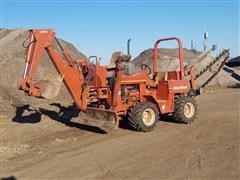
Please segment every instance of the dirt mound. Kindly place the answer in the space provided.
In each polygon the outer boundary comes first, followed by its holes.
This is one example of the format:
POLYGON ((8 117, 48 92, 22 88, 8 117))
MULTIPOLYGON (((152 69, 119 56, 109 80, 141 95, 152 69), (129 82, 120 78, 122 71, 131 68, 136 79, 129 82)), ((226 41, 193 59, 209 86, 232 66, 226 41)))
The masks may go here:
POLYGON ((208 86, 211 87, 231 87, 235 88, 240 87, 240 70, 237 68, 231 68, 227 66, 224 66, 223 68, 215 78, 210 82, 208 86))
MULTIPOLYGON (((229 87, 238 87, 239 85, 240 75, 240 71, 236 68, 230 68, 226 66, 219 73, 208 85, 208 87, 212 86, 229 87)), ((173 71, 179 69, 178 49, 168 49, 160 48, 158 54, 158 69, 164 71, 173 71)), ((150 66, 152 69, 153 57, 153 49, 148 49, 144 51, 143 51, 139 56, 132 60, 130 65, 129 68, 129 72, 132 73, 138 71, 140 68, 141 64, 146 64, 150 66)), ((201 52, 195 50, 191 50, 184 48, 183 50, 183 54, 184 66, 187 65, 201 54, 201 52)), ((205 62, 203 61, 194 69, 196 74, 197 73, 202 70, 213 58, 212 56, 205 61, 209 61, 209 62, 205 62)))
MULTIPOLYGON (((159 61, 158 62, 158 66, 159 70, 163 70, 167 71, 174 70, 177 68, 179 68, 178 65, 179 65, 178 54, 178 49, 172 49, 160 48, 158 52, 159 61)), ((140 69, 140 65, 142 64, 146 64, 150 66, 152 66, 153 58, 153 49, 148 49, 142 52, 141 52, 139 56, 135 58, 132 62, 136 68, 136 69, 140 69)), ((187 65, 191 60, 195 58, 199 55, 201 54, 201 52, 193 50, 189 50, 184 48, 183 51, 184 64, 187 65)))
MULTIPOLYGON (((1 110, 8 109, 9 105, 15 105, 24 104, 27 102, 36 103, 36 99, 23 95, 23 92, 17 90, 17 82, 21 77, 23 72, 25 57, 25 53, 26 49, 22 45, 24 41, 28 36, 28 31, 24 29, 11 29, 13 30, 5 29, 0 29, 0 42, 1 46, 0 59, 0 65, 1 79, 0 84, 1 94, 0 100, 2 105, 1 110)), ((42 56, 35 78, 38 79, 51 75, 58 75, 53 65, 46 52, 42 56)), ((67 49, 71 56, 76 59, 86 59, 86 57, 81 53, 71 44, 65 41, 60 40, 61 45, 66 49, 67 49)), ((70 97, 65 86, 62 86, 60 94, 57 98, 64 99, 70 99, 70 97)), ((54 46, 60 53, 60 48, 55 41, 54 46)), ((37 101, 42 101, 48 103, 50 103, 45 100, 38 99, 37 101)))

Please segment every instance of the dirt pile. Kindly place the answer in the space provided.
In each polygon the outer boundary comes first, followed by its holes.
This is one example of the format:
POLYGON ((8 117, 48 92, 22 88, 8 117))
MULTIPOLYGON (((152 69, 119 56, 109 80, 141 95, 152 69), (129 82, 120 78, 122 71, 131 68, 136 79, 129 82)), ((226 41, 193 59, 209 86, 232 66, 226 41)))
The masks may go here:
POLYGON ((227 67, 229 66, 224 66, 223 68, 215 78, 210 82, 208 86, 211 87, 230 87, 235 88, 240 87, 240 70, 237 68, 231 67, 233 68, 227 67))
MULTIPOLYGON (((28 31, 23 29, 15 29, 11 30, 7 29, 0 29, 0 42, 1 46, 0 57, 0 67, 1 77, 0 86, 1 92, 0 96, 1 106, 2 104, 1 110, 7 110, 10 105, 15 105, 24 104, 28 102, 35 103, 37 101, 41 101, 46 104, 50 103, 45 100, 38 99, 24 96, 22 91, 17 90, 17 82, 22 76, 23 71, 25 62, 25 53, 26 49, 22 45, 24 41, 28 36, 28 31)), ((44 52, 35 77, 36 79, 40 79, 44 77, 54 75, 58 75, 53 65, 46 52, 44 52)), ((66 49, 67 49, 71 56, 76 59, 86 59, 86 57, 81 53, 71 44, 65 41, 60 40, 61 45, 66 49)), ((67 90, 63 84, 61 89, 60 94, 57 98, 64 99, 70 99, 69 92, 68 94, 67 90)), ((60 48, 55 41, 54 46, 60 53, 60 48)))
MULTIPOLYGON (((160 50, 159 48, 158 54, 160 58, 159 62, 158 64, 160 69, 163 68, 168 68, 169 70, 169 64, 176 64, 174 63, 178 62, 178 49, 173 49, 161 48, 160 50)), ((137 67, 144 63, 145 64, 152 65, 153 57, 153 49, 151 48, 140 53, 138 57, 137 57, 131 62, 137 67)), ((185 48, 183 50, 183 54, 184 62, 185 64, 189 62, 196 57, 201 54, 201 52, 193 50, 189 50, 185 48)))
MULTIPOLYGON (((240 71, 236 68, 229 68, 228 66, 224 66, 223 70, 221 70, 217 76, 208 84, 208 87, 216 86, 225 87, 235 87, 239 86, 240 75, 240 71)), ((166 49, 160 48, 158 54, 159 54, 158 65, 158 69, 161 71, 173 71, 179 69, 178 49, 166 49)), ((139 56, 132 60, 130 65, 129 68, 130 73, 137 72, 140 68, 141 64, 146 64, 150 66, 152 69, 153 55, 153 49, 148 49, 144 51, 139 55, 139 56)), ((184 66, 188 65, 190 62, 195 60, 201 53, 201 52, 184 48, 183 50, 183 54, 184 66)), ((197 73, 205 67, 213 58, 214 57, 209 57, 206 61, 202 61, 194 70, 197 71, 194 73, 197 73)))

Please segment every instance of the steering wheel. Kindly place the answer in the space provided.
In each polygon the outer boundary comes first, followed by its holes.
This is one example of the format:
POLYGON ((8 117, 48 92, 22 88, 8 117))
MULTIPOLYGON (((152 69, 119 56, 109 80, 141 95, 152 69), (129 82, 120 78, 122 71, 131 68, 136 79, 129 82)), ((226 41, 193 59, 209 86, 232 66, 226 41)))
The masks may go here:
POLYGON ((141 70, 145 70, 146 71, 150 74, 152 71, 149 65, 145 64, 141 64, 140 68, 141 66, 141 70))

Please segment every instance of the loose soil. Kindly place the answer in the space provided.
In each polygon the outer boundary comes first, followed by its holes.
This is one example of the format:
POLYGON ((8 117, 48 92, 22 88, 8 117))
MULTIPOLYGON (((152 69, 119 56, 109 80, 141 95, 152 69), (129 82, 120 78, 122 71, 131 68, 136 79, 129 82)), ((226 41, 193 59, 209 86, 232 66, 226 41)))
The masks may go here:
POLYGON ((149 133, 141 133, 122 128, 115 130, 111 130, 107 134, 100 129, 81 125, 62 120, 58 115, 59 110, 55 105, 50 109, 46 110, 45 114, 40 115, 33 111, 26 111, 24 115, 19 114, 14 117, 12 113, 1 114, 1 177, 8 177, 13 176, 17 179, 84 179, 88 178, 93 179, 194 179, 240 179, 239 158, 239 143, 240 139, 239 132, 239 89, 215 89, 208 91, 197 99, 199 110, 197 119, 191 125, 177 124, 166 117, 159 121, 157 128, 153 131, 149 133))

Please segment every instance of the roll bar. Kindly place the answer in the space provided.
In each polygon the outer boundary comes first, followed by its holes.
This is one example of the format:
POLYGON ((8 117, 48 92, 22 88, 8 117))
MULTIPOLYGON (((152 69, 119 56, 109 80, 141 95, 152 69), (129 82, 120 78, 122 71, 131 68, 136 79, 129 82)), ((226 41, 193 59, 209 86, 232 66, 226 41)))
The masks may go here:
POLYGON ((153 52, 154 50, 153 65, 153 72, 155 76, 158 72, 158 66, 157 62, 158 56, 158 47, 159 43, 165 41, 169 41, 176 40, 178 44, 179 54, 180 71, 181 72, 180 75, 180 79, 184 78, 183 77, 184 70, 183 63, 183 56, 182 43, 180 39, 176 37, 169 37, 171 38, 167 38, 159 39, 157 40, 154 45, 154 49, 153 52))

